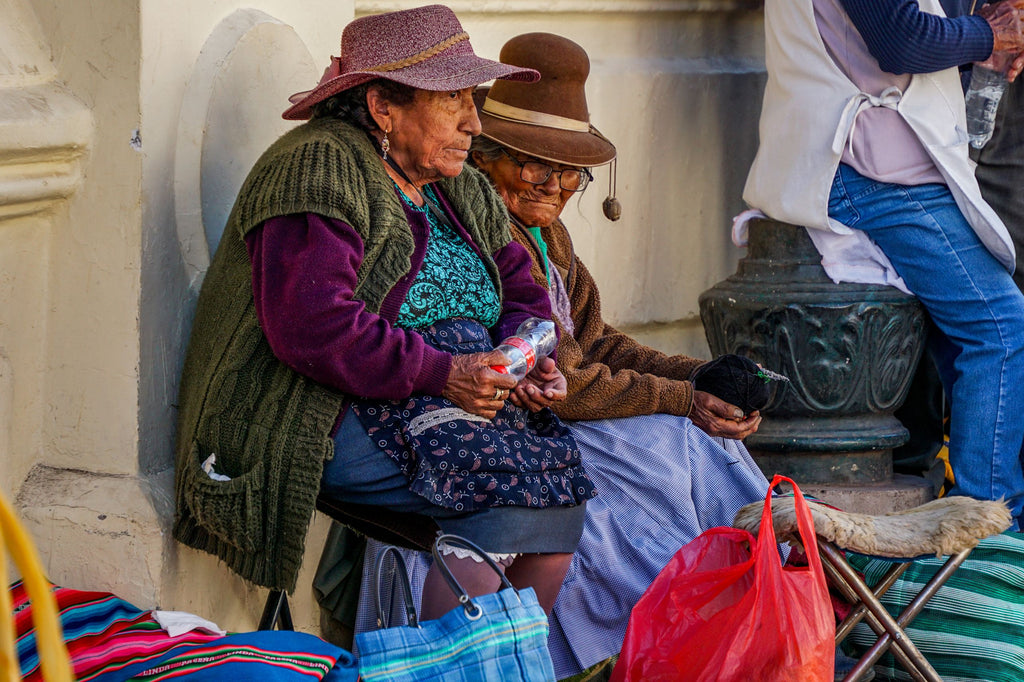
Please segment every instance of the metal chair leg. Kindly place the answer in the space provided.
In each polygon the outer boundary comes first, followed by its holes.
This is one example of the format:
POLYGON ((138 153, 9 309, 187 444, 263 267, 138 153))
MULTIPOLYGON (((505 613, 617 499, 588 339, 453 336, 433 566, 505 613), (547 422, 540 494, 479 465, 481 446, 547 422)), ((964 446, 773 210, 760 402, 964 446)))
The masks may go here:
POLYGON ((257 630, 270 630, 277 629, 290 631, 294 629, 287 597, 287 593, 281 590, 270 590, 257 630))
MULTIPOLYGON (((824 561, 823 565, 830 578, 846 600, 856 605, 842 622, 837 626, 836 639, 837 646, 844 641, 853 629, 868 613, 867 608, 864 604, 859 602, 855 592, 845 583, 830 563, 824 561)), ((894 566, 871 588, 877 599, 881 599, 888 590, 909 567, 911 563, 901 563, 894 566)))
POLYGON ((281 630, 294 631, 294 627, 288 601, 286 597, 283 601, 279 618, 279 629, 281 630))
MULTIPOLYGON (((841 552, 832 544, 819 538, 819 548, 822 554, 867 608, 872 617, 884 631, 872 647, 865 653, 847 676, 848 680, 856 680, 881 657, 883 653, 895 644, 898 649, 905 657, 897 654, 897 649, 892 650, 902 664, 909 665, 907 672, 916 677, 915 672, 926 682, 942 682, 936 671, 908 637, 903 629, 918 613, 931 594, 924 595, 924 589, 915 600, 921 599, 915 611, 909 605, 900 616, 899 621, 893 618, 879 601, 874 594, 846 562, 841 552)), ((933 593, 946 578, 943 578, 934 588, 933 593)), ((947 564, 951 563, 960 555, 956 555, 947 564)), ((956 569, 960 564, 956 564, 949 573, 956 569)))
MULTIPOLYGON (((886 633, 885 629, 862 602, 858 598, 856 593, 833 565, 828 557, 823 556, 823 567, 831 584, 837 588, 845 599, 858 605, 837 627, 836 642, 837 648, 859 621, 864 620, 878 637, 886 633)), ((876 597, 881 597, 910 564, 899 564, 890 569, 873 591, 876 597)), ((915 666, 900 648, 896 647, 892 651, 902 667, 907 670, 915 682, 926 682, 924 678, 915 670, 915 666)), ((871 665, 865 664, 854 667, 844 678, 842 682, 858 682, 871 665)))
MULTIPOLYGON (((917 666, 909 659, 903 649, 898 647, 891 647, 891 651, 900 666, 909 673, 913 682, 927 682, 924 676, 917 670, 917 666)), ((871 657, 863 656, 844 678, 843 682, 859 682, 873 665, 875 661, 871 657)), ((878 638, 887 634, 886 629, 872 613, 866 609, 860 617, 871 629, 878 638)), ((836 584, 843 584, 841 578, 834 578, 836 584)), ((833 573, 834 568, 829 567, 833 573)), ((827 561, 822 563, 827 566, 827 561)))
POLYGON ((950 557, 900 614, 897 620, 901 633, 905 639, 901 642, 896 636, 888 632, 880 636, 878 641, 866 652, 865 657, 875 661, 879 658, 893 640, 904 649, 917 666, 928 682, 941 682, 941 679, 917 648, 902 630, 922 611, 925 605, 935 594, 955 571, 960 567, 974 549, 968 548, 950 557))

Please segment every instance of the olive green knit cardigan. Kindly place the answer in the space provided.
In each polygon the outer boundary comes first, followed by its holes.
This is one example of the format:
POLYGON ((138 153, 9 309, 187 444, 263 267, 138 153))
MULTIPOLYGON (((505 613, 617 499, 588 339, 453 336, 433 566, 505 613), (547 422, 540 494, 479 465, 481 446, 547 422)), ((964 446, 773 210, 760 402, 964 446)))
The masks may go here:
MULTIPOLYGON (((240 192, 201 289, 181 381, 176 459, 176 508, 174 536, 184 544, 214 554, 245 579, 268 588, 294 590, 324 463, 334 453, 330 434, 346 398, 341 391, 319 384, 287 367, 274 356, 257 322, 251 285, 251 268, 244 240, 246 233, 272 217, 297 213, 316 213, 350 224, 364 240, 364 259, 359 269, 355 297, 377 312, 389 290, 410 270, 415 241, 391 181, 366 134, 338 120, 316 120, 295 128, 272 145, 255 164, 240 192), (230 477, 229 481, 215 481, 202 470, 202 463, 211 455, 216 455, 216 472, 230 477)), ((462 223, 484 254, 484 262, 500 291, 500 278, 491 255, 510 241, 508 216, 502 203, 482 174, 467 167, 460 176, 438 183, 462 223)))

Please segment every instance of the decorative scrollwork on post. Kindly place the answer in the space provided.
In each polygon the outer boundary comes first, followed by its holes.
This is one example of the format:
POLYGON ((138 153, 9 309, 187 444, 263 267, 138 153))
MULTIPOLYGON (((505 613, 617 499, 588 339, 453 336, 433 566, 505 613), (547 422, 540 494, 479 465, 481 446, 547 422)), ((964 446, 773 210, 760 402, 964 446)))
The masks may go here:
POLYGON ((803 229, 763 219, 751 225, 751 248, 736 274, 701 294, 700 310, 709 346, 714 354, 739 353, 789 377, 791 382, 777 384, 768 406, 762 412, 765 418, 760 430, 747 441, 751 450, 801 454, 820 452, 842 453, 886 450, 906 442, 907 432, 892 415, 906 397, 912 376, 923 349, 926 321, 924 309, 916 299, 890 287, 834 283, 806 266, 817 263, 817 253, 803 229), (762 252, 767 244, 777 244, 782 239, 790 249, 793 262, 780 261, 778 247, 769 256, 762 252), (773 239, 752 239, 755 230, 771 231, 773 239), (808 277, 793 276, 794 272, 812 272, 808 277))

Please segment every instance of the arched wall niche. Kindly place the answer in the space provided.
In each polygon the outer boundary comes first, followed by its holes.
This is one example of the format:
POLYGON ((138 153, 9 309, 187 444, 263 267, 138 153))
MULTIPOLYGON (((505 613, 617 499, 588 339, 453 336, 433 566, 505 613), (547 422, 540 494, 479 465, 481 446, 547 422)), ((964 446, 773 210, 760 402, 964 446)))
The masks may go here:
POLYGON ((315 83, 317 68, 308 48, 292 27, 258 9, 239 9, 219 23, 206 40, 187 84, 179 121, 174 173, 177 232, 193 298, 197 294, 204 274, 221 237, 236 194, 254 162, 269 145, 294 124, 275 115, 294 91, 294 83, 315 83))

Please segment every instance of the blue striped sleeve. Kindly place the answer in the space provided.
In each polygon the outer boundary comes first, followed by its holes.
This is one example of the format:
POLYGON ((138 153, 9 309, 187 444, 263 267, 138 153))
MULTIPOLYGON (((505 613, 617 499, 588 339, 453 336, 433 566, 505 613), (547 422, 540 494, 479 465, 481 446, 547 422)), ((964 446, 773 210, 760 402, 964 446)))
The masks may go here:
POLYGON ((993 44, 993 34, 987 22, 979 16, 942 17, 921 11, 917 0, 839 0, 863 38, 869 50, 884 71, 892 73, 929 73, 971 62, 985 60, 991 55, 993 44))

